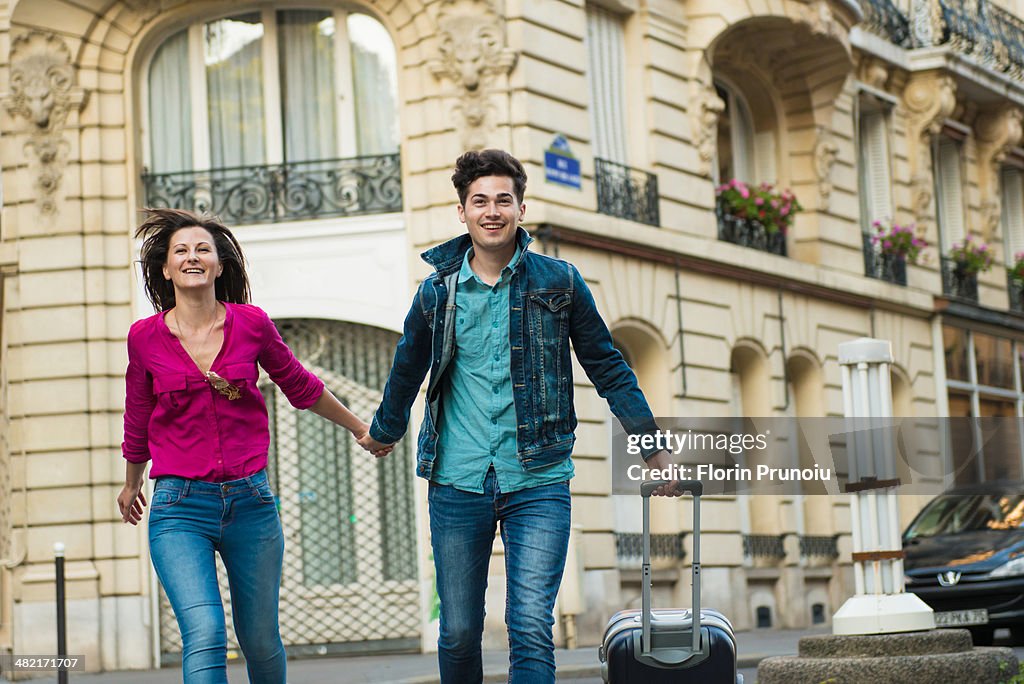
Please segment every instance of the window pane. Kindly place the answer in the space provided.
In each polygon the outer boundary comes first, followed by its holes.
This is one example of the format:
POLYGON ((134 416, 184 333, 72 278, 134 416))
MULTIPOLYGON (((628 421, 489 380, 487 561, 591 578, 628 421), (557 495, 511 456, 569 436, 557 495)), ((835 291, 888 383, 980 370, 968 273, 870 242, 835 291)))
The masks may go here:
POLYGON ((163 173, 193 170, 191 114, 191 95, 189 86, 188 31, 184 30, 168 39, 158 50, 150 66, 148 89, 149 101, 149 131, 152 173, 163 173))
POLYGON ((399 150, 397 70, 394 44, 386 29, 376 20, 365 14, 353 13, 348 16, 347 25, 351 47, 358 151, 359 155, 392 154, 399 150))
POLYGON ((336 99, 334 61, 335 22, 331 12, 314 10, 278 11, 278 32, 282 109, 284 128, 284 156, 287 161, 299 161, 336 158, 338 154, 336 123, 336 99))
POLYGON ((262 48, 264 32, 259 13, 250 13, 206 24, 204 28, 204 42, 210 128, 211 162, 214 167, 256 165, 265 163, 264 138, 263 73, 262 48))
POLYGON ((975 357, 976 359, 978 384, 1011 389, 1015 388, 1013 368, 1012 344, 1010 340, 974 332, 975 357))
POLYGON ((734 178, 748 183, 763 179, 755 178, 754 167, 754 133, 751 115, 743 99, 717 81, 715 85, 717 94, 724 104, 724 108, 719 116, 718 123, 717 151, 718 159, 719 182, 723 183, 734 178))
POLYGON ((944 326, 943 331, 944 347, 946 363, 947 380, 969 381, 967 343, 967 331, 962 329, 944 326))

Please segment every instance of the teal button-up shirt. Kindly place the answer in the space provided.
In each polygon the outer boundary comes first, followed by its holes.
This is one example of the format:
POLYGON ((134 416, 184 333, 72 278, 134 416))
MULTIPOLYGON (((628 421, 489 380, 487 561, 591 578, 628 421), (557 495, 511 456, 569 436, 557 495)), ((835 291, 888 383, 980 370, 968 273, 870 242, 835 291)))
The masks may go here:
POLYGON ((467 491, 481 493, 488 469, 493 466, 500 490, 506 493, 537 486, 566 481, 573 476, 574 468, 570 458, 539 472, 528 473, 518 461, 516 443, 516 416, 512 393, 509 321, 509 282, 522 250, 518 248, 493 288, 479 278, 469 266, 474 251, 470 248, 464 257, 456 288, 455 352, 446 383, 442 390, 437 453, 432 481, 467 491))

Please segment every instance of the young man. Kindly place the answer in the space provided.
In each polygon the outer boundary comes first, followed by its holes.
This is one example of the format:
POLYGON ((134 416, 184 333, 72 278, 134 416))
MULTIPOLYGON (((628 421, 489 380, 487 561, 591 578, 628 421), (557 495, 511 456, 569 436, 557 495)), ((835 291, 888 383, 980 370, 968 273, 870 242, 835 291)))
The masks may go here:
MULTIPOLYGON (((554 683, 553 609, 564 568, 570 525, 569 479, 573 476, 572 450, 575 425, 570 342, 582 367, 629 433, 653 432, 657 427, 634 375, 615 347, 589 290, 576 268, 567 262, 528 251, 531 238, 520 225, 524 217, 526 175, 520 162, 504 151, 465 152, 457 161, 452 179, 459 196, 458 215, 469 232, 421 255, 437 271, 419 286, 405 323, 381 404, 361 445, 378 453, 405 433, 412 403, 429 368, 427 407, 419 437, 417 474, 429 480, 429 517, 440 609, 439 663, 442 683, 469 684, 482 681, 481 644, 488 565, 496 527, 499 523, 506 556, 507 592, 506 620, 510 644, 510 683, 554 683)), ((667 453, 643 454, 651 468, 668 466, 667 453)))

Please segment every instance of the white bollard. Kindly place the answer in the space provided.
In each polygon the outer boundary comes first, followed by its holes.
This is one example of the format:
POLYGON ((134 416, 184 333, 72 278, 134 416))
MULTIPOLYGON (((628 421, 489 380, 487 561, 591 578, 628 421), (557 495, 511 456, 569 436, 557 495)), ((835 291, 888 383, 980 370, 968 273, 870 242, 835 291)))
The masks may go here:
POLYGON ((903 555, 896 494, 899 483, 895 470, 891 442, 879 430, 869 430, 872 420, 892 418, 892 401, 889 366, 892 362, 891 344, 884 340, 863 338, 839 345, 839 362, 842 368, 844 413, 854 424, 852 457, 849 466, 849 479, 846 490, 850 495, 854 569, 856 593, 833 616, 833 634, 874 634, 935 629, 933 610, 915 595, 904 591, 903 574, 903 555))

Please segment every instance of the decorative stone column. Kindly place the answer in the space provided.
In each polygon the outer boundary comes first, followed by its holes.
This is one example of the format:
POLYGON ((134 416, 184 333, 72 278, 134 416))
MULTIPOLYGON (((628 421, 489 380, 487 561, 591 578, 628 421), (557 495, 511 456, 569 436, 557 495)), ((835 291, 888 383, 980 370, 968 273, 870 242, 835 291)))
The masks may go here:
POLYGON ((903 558, 895 488, 900 484, 896 475, 891 442, 881 438, 880 431, 872 429, 872 419, 892 419, 892 400, 889 365, 893 362, 889 341, 863 338, 839 345, 839 362, 842 368, 844 408, 846 417, 853 420, 854 428, 849 480, 845 491, 854 495, 851 499, 853 554, 856 593, 833 616, 833 631, 837 634, 869 634, 931 629, 935 627, 933 611, 915 594, 903 592, 903 558))

